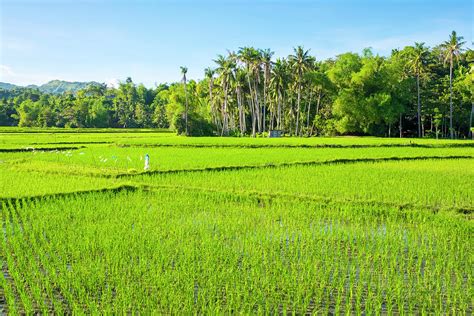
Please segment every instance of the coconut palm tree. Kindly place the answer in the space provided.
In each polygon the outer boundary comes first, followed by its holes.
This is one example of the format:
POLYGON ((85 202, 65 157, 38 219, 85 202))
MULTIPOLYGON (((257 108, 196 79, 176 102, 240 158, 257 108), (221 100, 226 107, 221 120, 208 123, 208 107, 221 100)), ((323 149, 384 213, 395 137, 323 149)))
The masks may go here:
POLYGON ((463 51, 462 46, 466 43, 462 41, 463 37, 457 35, 455 31, 452 31, 449 40, 444 42, 441 46, 443 50, 444 60, 445 65, 449 61, 450 69, 450 128, 450 138, 453 139, 454 137, 453 121, 453 117, 452 86, 453 68, 455 59, 459 59, 459 54, 463 51))
POLYGON ((310 66, 313 62, 314 58, 309 55, 309 50, 304 50, 303 46, 299 46, 294 49, 294 54, 289 56, 289 61, 292 68, 296 76, 297 82, 297 86, 298 90, 297 95, 296 120, 295 134, 299 136, 300 105, 301 99, 301 93, 303 82, 304 73, 308 70, 310 66))
POLYGON ((252 117, 252 137, 255 137, 257 125, 258 124, 260 131, 260 108, 258 100, 258 86, 257 86, 259 71, 258 72, 260 66, 259 61, 259 55, 257 50, 251 47, 241 47, 238 52, 238 59, 244 64, 247 80, 250 96, 250 106, 252 117))
POLYGON ((239 116, 239 126, 241 135, 244 135, 246 131, 246 121, 244 105, 243 100, 243 91, 245 84, 246 75, 245 71, 241 68, 236 67, 234 70, 234 74, 233 78, 232 85, 235 90, 239 116))
POLYGON ((274 52, 269 49, 263 49, 265 50, 260 50, 261 55, 263 64, 264 82, 263 89, 264 87, 263 102, 263 131, 265 131, 266 114, 267 102, 267 95, 270 82, 271 75, 271 71, 272 63, 271 59, 274 53, 274 52))
POLYGON ((215 70, 209 67, 205 69, 205 76, 208 80, 209 88, 209 96, 210 108, 212 116, 213 122, 216 125, 217 129, 219 125, 218 122, 218 118, 217 109, 214 105, 213 95, 214 81, 215 70))
POLYGON ((188 107, 187 88, 187 82, 186 75, 188 70, 187 67, 181 66, 180 68, 183 76, 182 79, 184 85, 185 103, 185 130, 186 136, 189 136, 188 125, 188 107))
POLYGON ((284 59, 277 59, 272 69, 272 76, 270 82, 270 86, 273 92, 274 96, 276 100, 277 108, 276 119, 277 123, 276 126, 278 130, 283 130, 284 128, 282 117, 282 113, 284 105, 283 102, 283 97, 286 90, 288 86, 289 77, 289 73, 286 60, 284 59))
POLYGON ((429 52, 428 48, 424 46, 424 43, 415 42, 415 46, 408 50, 408 60, 407 67, 408 65, 408 70, 416 76, 417 92, 417 115, 418 133, 418 137, 422 137, 421 114, 421 108, 420 85, 420 78, 425 72, 426 65, 429 52))
POLYGON ((262 108, 261 102, 259 100, 259 94, 260 88, 259 90, 261 79, 261 72, 262 68, 261 67, 263 63, 263 58, 260 50, 252 48, 252 57, 253 55, 252 63, 253 83, 254 97, 255 95, 256 114, 258 129, 259 134, 263 131, 262 108))
POLYGON ((232 79, 233 74, 233 70, 235 67, 235 62, 233 58, 227 57, 222 56, 224 55, 218 55, 218 58, 214 62, 218 64, 217 72, 219 75, 220 82, 224 96, 224 101, 222 107, 223 124, 222 131, 221 135, 228 135, 229 129, 228 99, 229 89, 230 83, 232 79))

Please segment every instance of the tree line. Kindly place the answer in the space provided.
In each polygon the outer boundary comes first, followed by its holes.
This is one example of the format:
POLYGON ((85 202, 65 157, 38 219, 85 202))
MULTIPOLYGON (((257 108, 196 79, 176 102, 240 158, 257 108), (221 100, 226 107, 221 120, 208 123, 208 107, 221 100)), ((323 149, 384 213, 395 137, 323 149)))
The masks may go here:
POLYGON ((336 135, 363 135, 409 137, 461 138, 470 137, 474 111, 474 52, 465 48, 464 40, 453 31, 446 42, 431 48, 422 43, 393 50, 388 57, 374 55, 370 48, 359 54, 350 52, 325 60, 318 60, 307 50, 300 46, 294 48, 294 53, 284 58, 274 58, 274 51, 245 47, 217 56, 212 67, 206 68, 202 80, 187 80, 187 67, 181 67, 182 81, 150 88, 135 84, 130 77, 116 88, 109 88, 104 84, 92 85, 76 93, 65 93, 61 95, 46 94, 33 89, 0 90, 0 125, 76 127, 118 127, 169 128, 181 134, 194 135, 264 135, 271 130, 282 130, 286 135, 303 136, 336 135))

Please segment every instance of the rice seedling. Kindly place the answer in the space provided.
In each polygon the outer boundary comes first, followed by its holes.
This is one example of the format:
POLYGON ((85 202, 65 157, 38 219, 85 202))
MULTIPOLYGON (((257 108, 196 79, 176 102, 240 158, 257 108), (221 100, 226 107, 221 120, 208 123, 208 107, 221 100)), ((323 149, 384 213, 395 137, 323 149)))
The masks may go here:
POLYGON ((29 134, 28 130, 1 128, 0 133, 0 252, 0 314, 122 314, 126 313, 165 314, 472 314, 473 264, 472 249, 474 197, 474 148, 469 141, 450 141, 362 138, 283 138, 279 139, 215 138, 185 138, 162 132, 122 130, 35 130, 29 134), (143 172, 146 153, 149 157, 149 171, 143 172))
POLYGON ((23 276, 23 282, 12 279, 21 294, 10 308, 21 306, 27 311, 61 308, 65 311, 90 313, 102 311, 114 312, 255 313, 355 312, 434 313, 452 312, 468 314, 471 310, 472 276, 469 271, 472 261, 469 250, 474 226, 462 216, 449 213, 434 214, 411 209, 404 210, 402 217, 398 208, 385 207, 374 213, 371 206, 271 199, 263 201, 250 197, 235 197, 230 194, 212 193, 192 193, 177 190, 168 192, 144 192, 90 195, 2 206, 5 231, 1 248, 13 274, 23 276))

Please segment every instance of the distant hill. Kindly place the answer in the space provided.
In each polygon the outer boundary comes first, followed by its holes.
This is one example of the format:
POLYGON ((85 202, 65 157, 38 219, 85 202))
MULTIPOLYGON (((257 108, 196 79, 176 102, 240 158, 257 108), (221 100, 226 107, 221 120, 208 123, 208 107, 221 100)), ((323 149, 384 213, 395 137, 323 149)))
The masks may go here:
POLYGON ((20 88, 19 86, 12 84, 8 83, 0 82, 0 88, 3 89, 8 90, 16 88, 20 88))
POLYGON ((57 94, 61 94, 65 92, 76 92, 85 88, 91 85, 99 85, 99 83, 93 81, 89 82, 71 82, 59 80, 52 80, 45 84, 39 86, 33 85, 29 85, 25 87, 19 86, 13 84, 0 82, 0 88, 4 89, 9 90, 17 88, 28 88, 37 89, 42 92, 46 93, 57 94))

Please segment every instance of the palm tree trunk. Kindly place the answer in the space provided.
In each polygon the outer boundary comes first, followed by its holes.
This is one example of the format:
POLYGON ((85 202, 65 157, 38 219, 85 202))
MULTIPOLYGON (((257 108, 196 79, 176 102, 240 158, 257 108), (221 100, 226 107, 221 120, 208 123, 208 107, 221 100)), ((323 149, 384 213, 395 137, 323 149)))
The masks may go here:
POLYGON ((266 125, 265 127, 266 115, 266 84, 266 75, 264 81, 264 85, 263 106, 263 131, 265 131, 266 125))
POLYGON ((319 89, 317 101, 316 108, 316 115, 318 115, 319 114, 320 104, 322 96, 322 89, 319 89))
POLYGON ((238 105, 239 117, 239 122, 240 132, 242 136, 245 132, 244 123, 245 125, 245 116, 243 112, 241 95, 241 91, 240 88, 236 88, 237 101, 238 105))
POLYGON ((473 126, 474 110, 474 101, 472 101, 472 104, 470 116, 469 133, 468 133, 470 138, 474 138, 471 136, 473 136, 473 132, 472 130, 473 126))
POLYGON ((250 96, 250 106, 252 117, 252 137, 255 137, 256 131, 256 115, 255 111, 254 98, 252 92, 252 87, 249 74, 247 72, 247 78, 250 96))
POLYGON ((261 105, 259 104, 258 95, 258 88, 257 81, 258 80, 254 79, 254 87, 255 105, 255 111, 257 116, 257 120, 258 132, 261 133, 262 131, 262 116, 261 105))
POLYGON ((186 80, 184 81, 185 103, 185 130, 186 136, 189 136, 188 125, 188 102, 187 91, 186 80))
POLYGON ((450 138, 452 139, 454 138, 453 121, 453 111, 452 94, 452 76, 453 64, 453 60, 451 56, 450 63, 450 138))
POLYGON ((271 111, 270 116, 270 125, 269 130, 274 130, 275 125, 276 115, 274 111, 271 111))
POLYGON ((246 133, 247 129, 246 123, 246 119, 244 103, 244 99, 242 95, 242 90, 241 88, 240 97, 240 101, 242 109, 242 120, 243 132, 246 133))
POLYGON ((312 92, 313 92, 311 88, 310 92, 310 96, 308 105, 307 116, 307 123, 306 127, 308 136, 309 136, 309 130, 310 114, 311 106, 312 96, 312 92))
POLYGON ((280 121, 280 128, 283 132, 285 129, 285 125, 286 121, 285 120, 285 93, 283 90, 281 98, 281 104, 280 121))
POLYGON ((250 96, 249 97, 249 107, 251 112, 252 120, 252 137, 255 137, 256 133, 256 116, 254 104, 254 100, 252 95, 250 96))
POLYGON ((403 138, 403 134, 402 119, 402 113, 400 113, 399 126, 399 137, 402 138, 403 138))
POLYGON ((281 90, 278 89, 278 102, 277 125, 277 129, 281 130, 282 128, 281 122, 282 124, 281 117, 282 119, 281 115, 282 111, 281 102, 282 101, 281 90))
POLYGON ((217 129, 217 133, 219 134, 219 128, 218 117, 216 109, 214 105, 213 98, 213 92, 212 94, 213 87, 213 83, 212 79, 210 79, 209 84, 209 94, 211 111, 213 122, 215 125, 217 129))
POLYGON ((442 131, 442 137, 445 138, 447 137, 447 131, 446 122, 446 118, 444 114, 443 116, 442 131))
POLYGON ((419 77, 419 73, 417 73, 417 112, 418 130, 418 137, 422 137, 421 126, 421 109, 420 94, 419 77))
POLYGON ((299 134, 299 121, 300 107, 301 89, 301 84, 299 84, 298 89, 297 103, 296 114, 296 122, 295 135, 298 136, 299 134))
POLYGON ((222 116, 223 114, 223 127, 222 131, 221 136, 229 134, 228 133, 228 123, 227 104, 228 97, 227 88, 227 83, 224 83, 224 96, 223 111, 222 116))

